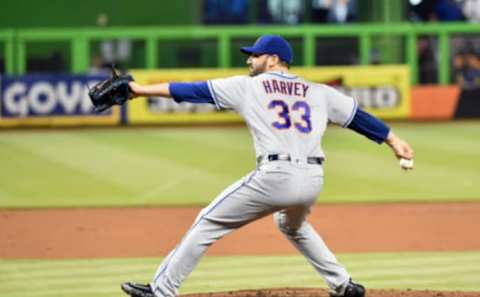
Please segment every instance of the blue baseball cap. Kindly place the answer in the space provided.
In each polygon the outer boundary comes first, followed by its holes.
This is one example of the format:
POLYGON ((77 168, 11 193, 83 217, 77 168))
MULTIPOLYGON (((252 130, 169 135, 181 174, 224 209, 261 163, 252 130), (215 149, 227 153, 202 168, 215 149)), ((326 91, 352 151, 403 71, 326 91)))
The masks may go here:
POLYGON ((264 35, 257 39, 253 46, 247 47, 241 47, 240 50, 242 52, 249 55, 256 54, 260 55, 261 54, 278 55, 280 59, 291 65, 293 58, 293 52, 289 42, 280 36, 274 35, 264 35))

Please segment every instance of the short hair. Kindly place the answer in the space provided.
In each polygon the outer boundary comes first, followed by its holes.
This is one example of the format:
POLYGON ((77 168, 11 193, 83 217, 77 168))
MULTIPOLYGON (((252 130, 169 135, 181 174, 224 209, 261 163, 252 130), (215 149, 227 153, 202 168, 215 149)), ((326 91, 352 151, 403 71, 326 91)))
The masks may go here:
POLYGON ((285 61, 280 59, 279 64, 288 69, 290 68, 290 64, 289 63, 285 61))
POLYGON ((290 64, 286 61, 281 59, 277 54, 274 54, 270 56, 277 56, 279 62, 278 63, 282 66, 287 68, 288 69, 290 68, 290 64))

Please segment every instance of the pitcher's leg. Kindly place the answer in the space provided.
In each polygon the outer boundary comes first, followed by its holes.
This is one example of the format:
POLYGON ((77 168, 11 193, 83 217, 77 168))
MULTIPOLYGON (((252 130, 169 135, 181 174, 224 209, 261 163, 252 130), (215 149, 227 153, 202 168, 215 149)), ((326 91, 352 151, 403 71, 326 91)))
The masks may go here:
POLYGON ((262 199, 261 194, 250 186, 253 175, 249 175, 232 185, 223 192, 207 207, 202 210, 198 216, 195 222, 175 250, 170 253, 160 266, 151 284, 155 294, 159 297, 173 297, 177 295, 178 289, 186 277, 190 274, 210 245, 225 235, 238 228, 266 214, 271 213, 270 206, 261 204, 262 199))
POLYGON ((323 277, 332 291, 336 291, 340 290, 348 283, 350 276, 344 267, 338 262, 336 258, 316 231, 305 219, 309 211, 309 207, 302 205, 286 209, 275 213, 274 218, 275 222, 279 229, 289 240, 305 257, 323 277))
POLYGON ((203 218, 196 222, 185 236, 180 244, 172 251, 159 268, 151 285, 156 296, 167 297, 173 297, 178 295, 178 289, 185 278, 190 274, 210 245, 220 238, 232 231, 233 229, 211 221, 207 219, 203 218))

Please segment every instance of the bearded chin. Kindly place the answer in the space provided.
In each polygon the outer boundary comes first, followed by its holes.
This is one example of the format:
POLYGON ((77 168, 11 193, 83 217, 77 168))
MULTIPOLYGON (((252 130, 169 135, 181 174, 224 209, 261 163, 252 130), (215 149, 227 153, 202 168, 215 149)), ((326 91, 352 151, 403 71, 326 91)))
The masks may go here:
POLYGON ((253 77, 265 72, 266 72, 267 68, 267 64, 266 62, 264 63, 259 65, 250 70, 250 76, 253 77))

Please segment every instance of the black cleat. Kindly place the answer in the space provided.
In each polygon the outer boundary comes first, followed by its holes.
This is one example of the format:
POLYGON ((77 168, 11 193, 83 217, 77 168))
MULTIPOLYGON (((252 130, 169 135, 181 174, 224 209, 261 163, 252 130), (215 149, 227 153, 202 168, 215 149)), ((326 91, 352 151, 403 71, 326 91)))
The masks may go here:
POLYGON ((343 295, 336 293, 331 292, 329 297, 365 297, 366 290, 365 289, 362 285, 355 283, 350 280, 346 287, 344 292, 343 295))
POLYGON ((121 289, 127 294, 133 297, 155 297, 155 296, 149 284, 139 284, 130 282, 126 282, 121 285, 121 289))

